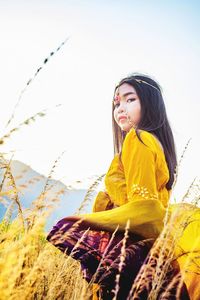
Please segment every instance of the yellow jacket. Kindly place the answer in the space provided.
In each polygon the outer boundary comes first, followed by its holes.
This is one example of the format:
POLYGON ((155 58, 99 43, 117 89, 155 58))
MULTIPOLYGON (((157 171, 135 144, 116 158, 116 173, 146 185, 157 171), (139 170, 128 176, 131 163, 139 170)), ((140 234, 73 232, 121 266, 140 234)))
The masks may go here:
MULTIPOLYGON (((105 190, 100 191, 97 195, 94 202, 91 213, 78 215, 82 218, 92 223, 101 230, 105 230, 114 231, 118 225, 120 230, 125 230, 128 218, 130 222, 130 231, 139 234, 145 238, 157 238, 164 228, 164 219, 171 193, 165 186, 169 179, 169 172, 164 153, 156 137, 147 131, 141 130, 141 138, 146 145, 139 140, 133 127, 126 135, 122 148, 121 159, 118 153, 115 155, 105 176, 105 190), (111 205, 115 206, 112 210, 107 208, 111 205)), ((169 216, 179 208, 179 218, 177 218, 176 225, 180 227, 181 222, 187 218, 188 214, 193 217, 193 221, 188 225, 175 249, 175 255, 179 255, 182 250, 187 251, 200 251, 200 208, 185 204, 185 206, 180 204, 169 204, 168 210, 169 216), (194 208, 192 210, 186 208, 194 208)), ((193 300, 200 300, 200 276, 196 272, 200 273, 200 259, 196 258, 200 253, 195 252, 188 255, 183 255, 177 259, 191 298, 193 300), (188 257, 191 257, 189 270, 194 273, 185 273, 186 267, 188 268, 188 257), (192 263, 192 259, 195 259, 195 263, 192 263), (199 267, 195 264, 199 262, 199 267)), ((173 227, 172 234, 176 234, 176 226, 173 227)))

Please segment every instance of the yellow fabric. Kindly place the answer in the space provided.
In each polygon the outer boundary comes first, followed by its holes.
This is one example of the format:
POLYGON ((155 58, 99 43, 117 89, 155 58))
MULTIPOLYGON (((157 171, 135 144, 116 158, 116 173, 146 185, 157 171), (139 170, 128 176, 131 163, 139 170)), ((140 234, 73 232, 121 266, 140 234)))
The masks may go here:
MULTIPOLYGON (((102 230, 114 231, 118 225, 120 230, 125 230, 128 218, 130 222, 130 231, 139 234, 145 238, 157 238, 164 226, 164 218, 171 191, 168 191, 165 186, 169 179, 169 172, 164 153, 156 137, 147 131, 141 130, 140 134, 141 138, 145 145, 138 139, 134 127, 127 134, 123 143, 121 159, 118 153, 113 159, 105 177, 105 191, 100 191, 95 199, 91 213, 78 215, 82 218, 89 221, 94 224, 102 230), (113 203, 116 207, 110 210, 106 210, 108 204, 113 203)), ((196 221, 191 222, 187 229, 182 236, 175 252, 176 254, 180 253, 179 245, 184 250, 192 251, 194 247, 198 251, 200 247, 199 237, 200 233, 200 208, 196 207, 196 213, 192 212, 192 216, 195 216, 196 221)), ((184 273, 185 265, 189 256, 185 255, 178 259, 181 271, 185 274, 185 282, 190 294, 191 300, 200 300, 200 284, 195 283, 198 275, 194 273, 189 275, 184 273)), ((169 215, 178 208, 180 212, 180 218, 176 220, 179 227, 181 221, 188 217, 188 211, 179 204, 169 204, 169 215)), ((192 267, 190 261, 190 270, 197 270, 197 266, 193 263, 192 267)), ((172 231, 172 234, 175 234, 176 225, 172 231)), ((200 274, 200 263, 198 271, 200 274)))
POLYGON ((175 248, 175 254, 180 267, 180 269, 187 287, 189 294, 191 300, 200 300, 200 208, 196 206, 192 205, 188 203, 180 203, 178 204, 170 204, 169 208, 170 214, 177 212, 176 219, 173 223, 174 226, 171 228, 171 232, 172 236, 176 236, 176 232, 180 232, 180 238, 178 238, 177 246, 175 248), (182 230, 184 227, 184 223, 188 223, 184 230, 182 230), (183 251, 186 255, 181 255, 183 251))
POLYGON ((102 211, 106 210, 107 206, 112 203, 112 202, 107 192, 105 191, 100 191, 97 195, 93 204, 92 211, 95 212, 102 211))
POLYGON ((99 298, 97 294, 98 289, 99 291, 100 286, 98 284, 94 283, 93 282, 92 289, 93 295, 92 300, 99 300, 99 298))

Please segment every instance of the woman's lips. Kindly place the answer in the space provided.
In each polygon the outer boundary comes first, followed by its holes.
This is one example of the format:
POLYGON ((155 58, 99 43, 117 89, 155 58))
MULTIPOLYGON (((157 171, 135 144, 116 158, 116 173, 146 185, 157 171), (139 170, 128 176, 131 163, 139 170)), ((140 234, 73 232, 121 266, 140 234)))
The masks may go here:
POLYGON ((120 116, 119 121, 126 120, 128 118, 126 117, 121 117, 120 116))

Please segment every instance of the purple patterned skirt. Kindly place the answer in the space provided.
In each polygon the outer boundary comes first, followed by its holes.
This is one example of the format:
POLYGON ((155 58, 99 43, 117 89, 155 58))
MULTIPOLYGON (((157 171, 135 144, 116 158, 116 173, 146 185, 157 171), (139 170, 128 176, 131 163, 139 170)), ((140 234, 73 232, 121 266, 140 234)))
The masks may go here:
MULTIPOLYGON (((116 281, 116 276, 118 273, 122 248, 123 244, 124 232, 118 231, 112 232, 98 229, 95 225, 81 219, 77 216, 70 216, 59 220, 48 234, 46 238, 52 244, 63 252, 80 262, 82 271, 83 277, 87 282, 91 281, 100 285, 100 289, 101 299, 110 300, 114 295, 112 290, 115 289, 116 281)), ((142 287, 137 285, 133 285, 141 272, 141 268, 148 259, 148 254, 156 239, 145 239, 141 236, 129 231, 124 250, 125 256, 120 274, 119 283, 119 289, 117 295, 117 300, 135 299, 146 300, 152 287, 152 276, 147 276, 148 284, 142 287)), ((180 299, 176 295, 177 286, 169 284, 176 274, 180 273, 178 263, 174 260, 172 267, 166 272, 166 277, 157 297, 155 300, 163 299, 170 300, 190 300, 185 283, 181 285, 180 299), (169 291, 168 297, 163 298, 163 294, 167 287, 169 291)))

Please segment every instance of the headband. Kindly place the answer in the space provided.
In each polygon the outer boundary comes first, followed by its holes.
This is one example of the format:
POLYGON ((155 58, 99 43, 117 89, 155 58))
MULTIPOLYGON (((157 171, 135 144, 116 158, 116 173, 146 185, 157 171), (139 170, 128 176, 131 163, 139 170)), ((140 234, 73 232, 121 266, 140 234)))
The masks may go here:
MULTIPOLYGON (((151 84, 145 81, 140 79, 135 79, 135 78, 133 79, 139 83, 144 83, 154 88, 158 91, 161 92, 158 88, 151 84)), ((118 86, 117 84, 116 88, 118 86)))
POLYGON ((140 83, 144 83, 149 85, 154 88, 160 92, 160 90, 158 88, 151 84, 143 80, 139 79, 133 79, 136 81, 140 83))

